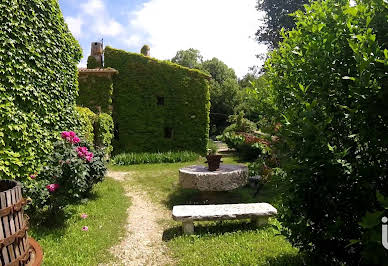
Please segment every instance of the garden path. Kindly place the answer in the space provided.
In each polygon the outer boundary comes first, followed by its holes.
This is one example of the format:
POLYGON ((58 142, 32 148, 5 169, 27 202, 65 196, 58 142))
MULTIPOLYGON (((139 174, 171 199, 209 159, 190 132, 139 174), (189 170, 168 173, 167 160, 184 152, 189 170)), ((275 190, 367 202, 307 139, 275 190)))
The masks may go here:
MULTIPOLYGON (((121 243, 111 248, 111 252, 116 256, 123 265, 170 265, 174 264, 173 260, 169 257, 167 248, 162 238, 164 228, 159 221, 172 218, 170 212, 164 208, 150 201, 145 192, 133 186, 125 185, 126 195, 130 197, 132 203, 128 211, 128 220, 126 228, 127 232, 121 243)), ((130 172, 109 171, 107 176, 123 182, 130 180, 131 176, 130 172)), ((107 265, 117 265, 114 262, 107 265)))

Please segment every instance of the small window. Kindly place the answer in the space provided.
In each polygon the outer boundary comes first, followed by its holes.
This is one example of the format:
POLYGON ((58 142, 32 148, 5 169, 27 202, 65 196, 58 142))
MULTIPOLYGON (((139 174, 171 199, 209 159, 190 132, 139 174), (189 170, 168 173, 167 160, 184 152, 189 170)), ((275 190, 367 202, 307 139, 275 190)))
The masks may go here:
POLYGON ((164 97, 160 96, 158 96, 157 99, 157 105, 162 106, 164 105, 164 97))
POLYGON ((165 128, 164 131, 164 137, 168 139, 171 139, 173 136, 173 129, 171 128, 165 128))

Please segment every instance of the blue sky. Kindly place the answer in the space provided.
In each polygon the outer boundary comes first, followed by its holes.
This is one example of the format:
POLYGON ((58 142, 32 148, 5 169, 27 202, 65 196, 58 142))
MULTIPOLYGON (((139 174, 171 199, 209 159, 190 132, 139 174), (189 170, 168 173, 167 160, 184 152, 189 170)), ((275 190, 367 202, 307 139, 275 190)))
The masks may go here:
POLYGON ((255 32, 260 24, 261 15, 255 10, 256 0, 107 0, 59 0, 61 10, 70 29, 82 46, 85 55, 79 66, 85 66, 87 57, 90 53, 90 43, 104 38, 105 45, 134 52, 139 52, 141 47, 145 44, 151 45, 151 56, 161 59, 171 59, 178 50, 192 48, 200 50, 205 59, 218 58, 234 69, 240 78, 247 73, 249 67, 262 64, 254 55, 265 52, 265 46, 257 44, 253 37, 255 32))

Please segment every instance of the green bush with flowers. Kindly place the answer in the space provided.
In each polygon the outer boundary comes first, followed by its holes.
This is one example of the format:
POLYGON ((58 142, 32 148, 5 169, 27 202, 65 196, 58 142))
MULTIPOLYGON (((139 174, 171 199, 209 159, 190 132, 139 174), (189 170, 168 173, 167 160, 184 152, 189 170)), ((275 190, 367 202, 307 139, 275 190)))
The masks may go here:
POLYGON ((92 190, 93 185, 101 181, 105 175, 106 169, 104 162, 104 153, 101 151, 95 151, 87 142, 83 142, 73 131, 65 131, 61 133, 62 139, 54 143, 54 151, 38 173, 31 174, 24 183, 24 194, 31 199, 31 203, 28 207, 27 211, 35 214, 37 210, 49 211, 51 213, 55 213, 70 203, 76 202, 88 196, 88 193, 92 190))

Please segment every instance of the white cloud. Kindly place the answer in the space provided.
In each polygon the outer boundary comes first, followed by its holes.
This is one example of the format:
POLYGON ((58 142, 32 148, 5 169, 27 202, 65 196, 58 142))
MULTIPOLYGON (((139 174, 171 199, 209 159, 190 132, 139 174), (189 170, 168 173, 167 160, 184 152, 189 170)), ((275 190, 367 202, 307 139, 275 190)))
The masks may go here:
POLYGON ((258 28, 260 16, 261 16, 255 8, 256 0, 242 0, 238 1, 232 0, 151 0, 142 6, 142 8, 134 13, 134 17, 130 22, 131 26, 135 28, 137 32, 145 34, 148 36, 146 41, 151 45, 151 55, 158 58, 165 59, 172 58, 178 50, 192 48, 199 49, 205 58, 217 57, 235 70, 239 77, 245 74, 250 66, 261 64, 255 55, 265 52, 265 46, 258 44, 252 37, 258 28))
POLYGON ((124 43, 129 47, 135 47, 140 46, 142 41, 140 36, 137 35, 133 35, 128 38, 123 40, 124 43))
POLYGON ((78 16, 79 17, 65 17, 65 20, 68 25, 69 29, 76 38, 80 38, 82 33, 82 26, 84 23, 82 18, 78 16))
POLYGON ((99 13, 103 11, 104 9, 104 4, 102 0, 89 0, 85 3, 80 5, 83 12, 84 13, 91 15, 94 15, 99 13))
POLYGON ((108 12, 104 0, 89 0, 81 5, 80 3, 81 11, 81 15, 87 20, 88 24, 88 30, 103 37, 107 36, 108 37, 112 37, 117 36, 124 32, 124 27, 116 20, 112 18, 108 12))
POLYGON ((115 20, 114 19, 111 19, 107 20, 97 21, 97 23, 94 28, 93 28, 96 33, 101 34, 101 36, 117 36, 123 32, 124 30, 123 26, 115 20))

